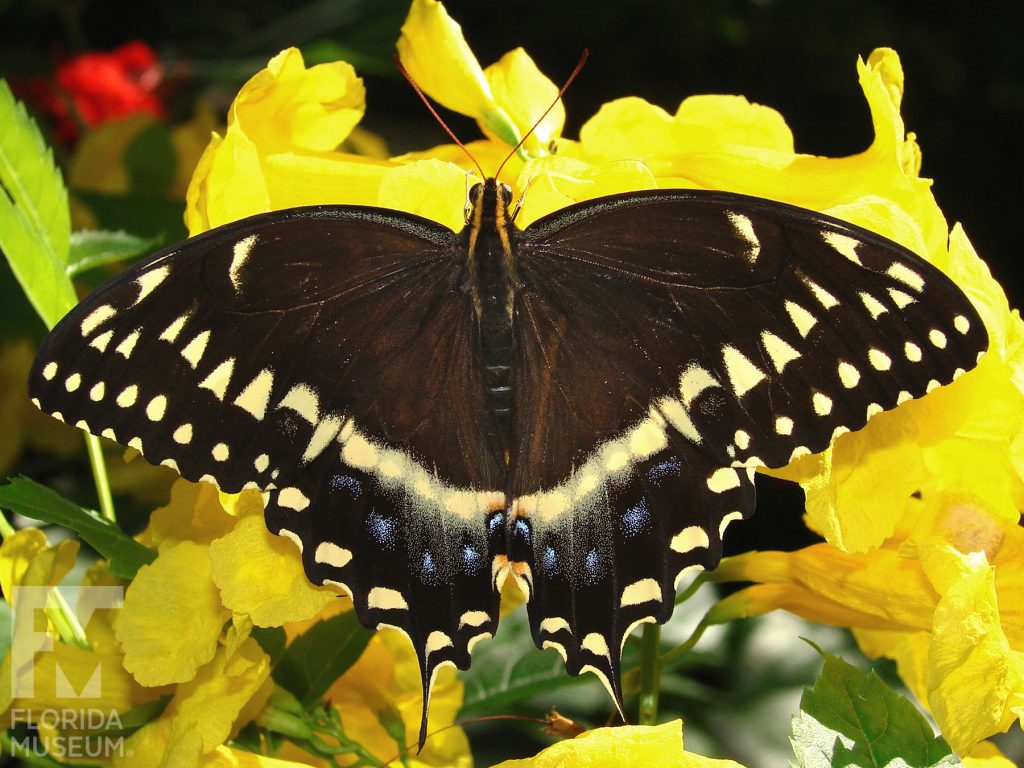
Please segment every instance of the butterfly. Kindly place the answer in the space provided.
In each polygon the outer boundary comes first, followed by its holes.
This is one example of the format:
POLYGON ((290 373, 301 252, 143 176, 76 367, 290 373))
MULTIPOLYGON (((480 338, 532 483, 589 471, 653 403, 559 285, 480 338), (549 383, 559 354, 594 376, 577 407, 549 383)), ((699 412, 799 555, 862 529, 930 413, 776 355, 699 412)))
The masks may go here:
POLYGON ((755 509, 754 472, 818 451, 879 413, 950 382, 975 365, 987 347, 987 333, 971 303, 946 276, 904 247, 857 226, 786 204, 726 192, 671 190, 633 192, 576 203, 520 229, 511 218, 511 189, 491 178, 471 189, 468 223, 460 233, 406 212, 361 206, 316 206, 262 214, 214 229, 155 254, 99 288, 63 319, 43 343, 30 376, 31 397, 56 418, 137 449, 147 459, 228 491, 261 490, 268 529, 295 542, 310 581, 348 593, 363 625, 398 627, 417 648, 425 694, 421 746, 434 674, 445 665, 468 669, 473 647, 497 631, 500 587, 510 575, 525 592, 534 642, 561 654, 570 673, 594 672, 622 710, 620 658, 624 642, 636 625, 670 618, 677 584, 688 573, 717 566, 726 527, 755 509))

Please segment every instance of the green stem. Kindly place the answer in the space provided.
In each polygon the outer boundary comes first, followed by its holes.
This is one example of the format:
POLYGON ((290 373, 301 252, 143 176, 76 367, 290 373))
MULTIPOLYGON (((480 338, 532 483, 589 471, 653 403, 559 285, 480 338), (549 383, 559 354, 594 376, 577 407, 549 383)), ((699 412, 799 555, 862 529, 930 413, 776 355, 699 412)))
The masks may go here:
POLYGON ((59 636, 65 644, 87 650, 91 648, 83 627, 75 614, 57 587, 54 587, 47 597, 45 612, 56 628, 59 636))
POLYGON ((116 516, 106 468, 99 439, 93 435, 85 434, 86 444, 99 501, 100 511, 103 517, 110 522, 116 523, 116 516))
POLYGON ((668 668, 692 650, 704 633, 714 622, 710 621, 708 615, 705 615, 696 627, 688 640, 661 656, 660 661, 662 668, 668 668))
POLYGON ((675 600, 675 605, 678 606, 690 599, 708 580, 708 573, 702 572, 695 577, 693 581, 683 592, 679 593, 675 600))
POLYGON ((640 656, 641 684, 639 703, 638 722, 642 725, 655 725, 657 720, 658 702, 660 687, 660 660, 659 655, 661 626, 655 623, 649 623, 644 625, 642 636, 640 656))

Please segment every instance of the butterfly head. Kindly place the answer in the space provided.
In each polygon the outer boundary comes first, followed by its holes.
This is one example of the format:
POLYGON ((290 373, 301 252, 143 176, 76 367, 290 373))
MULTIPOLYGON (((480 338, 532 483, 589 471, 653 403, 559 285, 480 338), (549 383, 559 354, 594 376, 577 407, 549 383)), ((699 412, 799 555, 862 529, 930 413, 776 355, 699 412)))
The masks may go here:
POLYGON ((473 221, 479 216, 481 221, 486 222, 490 221, 504 223, 508 221, 508 210, 512 203, 512 188, 508 184, 500 182, 493 178, 488 178, 483 182, 473 185, 469 191, 468 208, 470 212, 468 220, 473 221))

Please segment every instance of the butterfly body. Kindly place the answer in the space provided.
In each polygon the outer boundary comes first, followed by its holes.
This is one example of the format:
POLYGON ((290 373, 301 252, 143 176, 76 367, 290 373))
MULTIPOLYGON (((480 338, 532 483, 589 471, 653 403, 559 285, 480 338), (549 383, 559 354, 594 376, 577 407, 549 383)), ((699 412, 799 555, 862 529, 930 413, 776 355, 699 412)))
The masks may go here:
POLYGON ((595 672, 621 707, 620 652, 635 625, 669 619, 677 583, 689 572, 716 567, 726 526, 754 511, 754 472, 821 450, 842 433, 860 428, 874 415, 948 383, 975 365, 988 344, 984 326, 968 299, 939 271, 895 242, 821 214, 743 195, 685 190, 636 192, 578 203, 520 229, 510 220, 508 190, 490 180, 472 190, 470 214, 462 233, 399 211, 349 206, 326 206, 262 214, 192 238, 132 267, 83 301, 44 341, 31 375, 30 392, 43 411, 136 448, 149 460, 234 493, 248 487, 263 491, 269 530, 296 542, 309 579, 348 593, 363 624, 402 629, 418 649, 426 698, 441 665, 469 666, 472 647, 497 631, 499 589, 510 574, 527 594, 534 641, 561 654, 570 673, 595 672))
POLYGON ((476 185, 470 191, 470 216, 463 234, 466 276, 466 288, 471 298, 476 321, 478 343, 481 349, 482 370, 493 413, 497 419, 502 447, 507 459, 512 407, 512 373, 514 350, 515 293, 516 289, 514 247, 518 232, 509 215, 510 189, 490 178, 485 183, 476 185))

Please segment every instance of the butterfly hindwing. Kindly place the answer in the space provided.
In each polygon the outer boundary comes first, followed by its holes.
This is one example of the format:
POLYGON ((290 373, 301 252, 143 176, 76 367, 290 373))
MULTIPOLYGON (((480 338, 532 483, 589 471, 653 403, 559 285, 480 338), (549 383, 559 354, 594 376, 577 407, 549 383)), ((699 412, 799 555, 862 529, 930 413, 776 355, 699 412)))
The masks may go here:
POLYGON ((725 525, 753 511, 752 475, 757 466, 780 467, 801 454, 823 450, 836 435, 862 427, 870 416, 946 384, 974 365, 988 343, 985 330, 969 301, 945 276, 906 249, 864 230, 791 206, 725 193, 664 191, 605 198, 567 208, 533 224, 520 234, 517 268, 522 285, 517 304, 516 428, 510 470, 510 523, 524 532, 510 539, 510 559, 532 591, 531 622, 537 645, 558 643, 572 673, 591 664, 617 689, 620 645, 634 621, 668 618, 678 576, 693 565, 712 569, 718 562, 725 525))
POLYGON ((369 626, 391 625, 409 634, 421 658, 426 692, 436 666, 446 662, 468 667, 470 645, 497 628, 497 596, 492 587, 491 562, 505 547, 501 497, 503 460, 477 359, 478 338, 470 303, 461 289, 457 235, 438 225, 407 215, 350 207, 324 207, 263 215, 201 235, 135 266, 86 299, 62 321, 40 349, 29 388, 42 409, 94 433, 137 448, 148 460, 173 466, 187 479, 210 481, 229 493, 255 487, 264 492, 268 526, 300 546, 306 571, 315 584, 330 583, 351 594, 360 619, 369 626))

